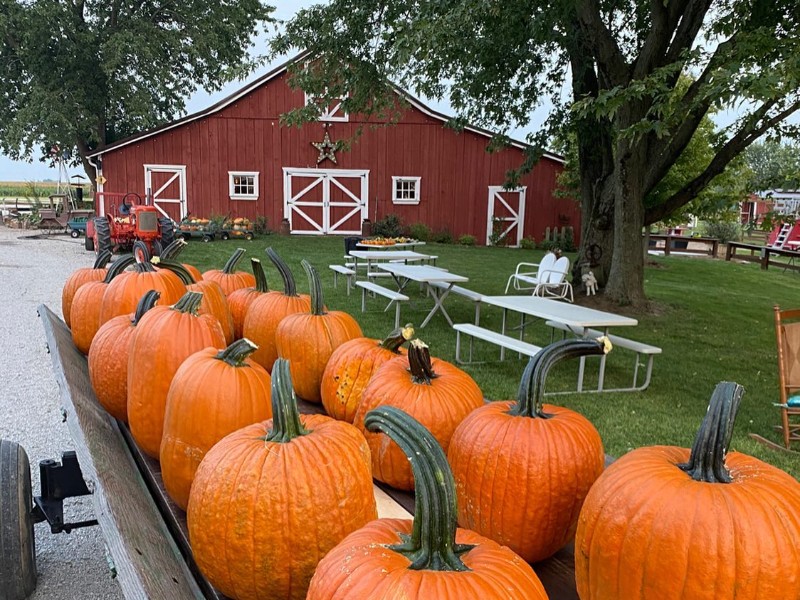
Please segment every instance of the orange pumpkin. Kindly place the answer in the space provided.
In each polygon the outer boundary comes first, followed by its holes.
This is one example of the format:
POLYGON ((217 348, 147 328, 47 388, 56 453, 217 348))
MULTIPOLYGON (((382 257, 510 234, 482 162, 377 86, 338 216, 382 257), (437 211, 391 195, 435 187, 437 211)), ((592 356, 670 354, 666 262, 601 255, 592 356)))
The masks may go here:
POLYGON ((267 248, 267 255, 278 270, 284 285, 284 293, 270 292, 262 295, 252 301, 246 313, 243 328, 243 336, 254 342, 259 348, 253 355, 253 359, 270 371, 278 355, 275 335, 278 325, 287 315, 304 312, 310 310, 311 300, 309 295, 298 295, 294 278, 290 269, 272 248, 267 248))
POLYGON ((276 328, 276 343, 279 357, 289 360, 296 393, 303 399, 317 403, 321 402, 321 388, 323 373, 333 351, 346 342, 364 336, 356 320, 345 311, 325 311, 321 283, 314 267, 304 259, 302 264, 308 276, 311 295, 311 313, 299 313, 286 316, 276 328))
MULTIPOLYGON (((173 261, 177 261, 179 256, 182 251, 188 244, 184 239, 178 238, 165 247, 163 249, 159 255, 160 260, 173 261)), ((202 273, 193 265, 186 263, 181 263, 184 268, 190 273, 194 282, 200 282, 203 278, 202 273)))
POLYGON ((124 270, 135 262, 132 255, 120 256, 107 270, 105 278, 101 281, 89 282, 78 288, 73 298, 70 310, 71 332, 73 341, 77 348, 84 354, 88 354, 92 342, 100 326, 102 300, 108 287, 116 278, 127 275, 124 270))
POLYGON ((161 302, 165 305, 171 305, 178 301, 186 291, 186 287, 175 273, 165 269, 156 270, 150 260, 150 255, 147 247, 142 241, 135 241, 134 246, 134 255, 136 259, 135 270, 114 279, 109 285, 104 294, 100 311, 100 321, 101 325, 115 316, 128 314, 134 312, 139 300, 143 294, 150 290, 155 290, 161 292, 161 302))
POLYGON ((231 293, 227 298, 234 325, 234 338, 239 339, 243 337, 244 320, 250 305, 254 300, 264 294, 269 293, 269 290, 266 277, 260 260, 256 258, 251 258, 251 263, 256 282, 254 287, 241 288, 231 293))
POLYGON ((217 269, 210 270, 203 272, 203 279, 215 281, 220 284, 226 296, 230 295, 234 291, 241 288, 254 287, 256 282, 253 275, 244 271, 237 271, 236 266, 245 253, 244 249, 238 248, 227 261, 221 270, 217 269))
POLYGON ((453 478, 442 450, 433 436, 418 422, 395 407, 383 406, 370 412, 365 419, 365 426, 394 441, 411 460, 415 482, 415 515, 413 521, 397 519, 382 519, 374 521, 350 535, 326 555, 319 564, 310 583, 307 600, 434 600, 546 600, 548 596, 533 569, 509 549, 474 532, 456 527, 457 506, 453 478))
POLYGON ((718 383, 691 450, 669 446, 644 447, 633 450, 608 467, 592 487, 581 510, 575 541, 575 570, 577 589, 581 600, 642 600, 654 598, 666 600, 755 600, 800 598, 800 562, 797 555, 800 536, 800 483, 785 472, 748 455, 729 451, 733 427, 743 389, 733 382, 718 383))
POLYGON ((128 362, 128 418, 133 438, 144 452, 155 459, 159 457, 167 395, 172 379, 183 361, 193 354, 208 347, 221 348, 225 347, 224 334, 217 320, 208 314, 199 315, 198 311, 202 297, 202 293, 188 292, 173 306, 158 306, 147 312, 135 330, 128 362))
POLYGON ((298 415, 288 362, 279 360, 275 363, 272 378, 272 400, 273 420, 243 428, 225 437, 208 451, 197 470, 190 494, 187 516, 190 543, 197 566, 217 590, 230 597, 299 600, 305 599, 309 581, 320 559, 346 536, 377 517, 372 481, 369 466, 369 451, 361 434, 351 425, 320 415, 298 415))
POLYGON ((448 458, 455 478, 459 508, 459 524, 510 548, 530 563, 542 560, 552 555, 573 539, 579 512, 590 487, 603 471, 605 454, 599 433, 585 417, 569 409, 541 403, 546 377, 552 366, 565 358, 605 353, 608 349, 603 340, 563 340, 545 347, 528 364, 522 376, 517 401, 492 402, 480 407, 464 419, 452 436, 448 450, 448 458))
POLYGON ((364 337, 354 339, 339 346, 332 354, 323 373, 321 388, 321 399, 328 415, 334 418, 352 423, 361 400, 363 392, 376 370, 386 362, 402 354, 401 345, 413 337, 415 331, 410 323, 405 326, 392 331, 383 341, 364 337))
POLYGON ((88 367, 91 384, 99 403, 116 419, 127 422, 127 373, 129 352, 135 328, 146 312, 154 307, 160 296, 159 292, 151 290, 141 298, 134 315, 121 315, 113 318, 101 326, 93 340, 88 355, 88 367))
POLYGON ((66 281, 62 290, 62 315, 67 326, 71 327, 71 319, 70 310, 74 296, 79 287, 86 283, 94 281, 102 281, 106 275, 106 267, 112 257, 112 252, 105 250, 98 254, 92 268, 79 268, 70 275, 66 281))
POLYGON ((462 420, 473 410, 484 404, 482 392, 472 378, 456 366, 439 359, 431 359, 428 348, 420 339, 414 339, 409 344, 408 355, 392 359, 378 369, 365 389, 353 423, 364 432, 371 449, 374 478, 399 489, 414 490, 414 481, 411 468, 403 451, 383 434, 366 432, 364 422, 365 416, 371 410, 382 405, 394 406, 406 412, 430 431, 446 452, 453 433, 462 420))
POLYGON ((270 399, 270 376, 264 368, 247 357, 257 348, 248 339, 241 339, 221 351, 207 348, 190 356, 177 370, 168 392, 160 454, 161 473, 166 491, 179 507, 185 510, 188 504, 190 488, 198 465, 211 447, 225 436, 243 427, 272 418, 270 399))

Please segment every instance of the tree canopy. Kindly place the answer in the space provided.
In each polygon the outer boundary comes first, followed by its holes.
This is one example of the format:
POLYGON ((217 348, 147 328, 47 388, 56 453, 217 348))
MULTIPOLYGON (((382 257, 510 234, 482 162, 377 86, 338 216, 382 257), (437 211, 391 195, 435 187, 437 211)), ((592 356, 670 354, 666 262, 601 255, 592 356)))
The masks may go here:
POLYGON ((533 145, 523 169, 530 168, 553 133, 568 127, 576 136, 583 218, 581 246, 596 244, 603 249, 603 262, 596 268, 610 298, 621 303, 645 303, 642 226, 664 219, 690 202, 748 146, 767 131, 795 136, 799 129, 786 121, 800 106, 800 3, 796 0, 696 0, 684 1, 606 0, 443 0, 333 0, 299 12, 271 45, 280 54, 295 48, 307 49, 316 59, 298 67, 296 84, 330 99, 345 98, 348 112, 384 111, 393 104, 391 80, 427 98, 448 99, 461 118, 502 132, 527 124, 534 109, 547 99, 555 106, 546 126, 527 140, 533 145), (739 107, 741 115, 715 142, 713 154, 683 184, 650 205, 645 200, 667 176, 711 110, 739 107), (683 77, 691 82, 682 90, 678 84, 683 77))
POLYGON ((80 159, 93 182, 95 169, 85 160, 88 153, 118 139, 162 123, 184 111, 186 98, 200 86, 210 91, 219 89, 223 84, 248 72, 253 65, 247 54, 253 35, 269 18, 272 8, 256 0, 239 0, 223 3, 206 0, 186 0, 176 3, 165 0, 132 1, 40 0, 0 0, 0 151, 14 159, 30 159, 39 153, 47 157, 54 146, 80 159))
POLYGON ((758 142, 748 147, 745 153, 745 159, 750 172, 747 184, 750 192, 764 191, 770 189, 789 189, 794 190, 800 188, 800 146, 792 144, 785 144, 778 141, 769 140, 762 143, 758 142))

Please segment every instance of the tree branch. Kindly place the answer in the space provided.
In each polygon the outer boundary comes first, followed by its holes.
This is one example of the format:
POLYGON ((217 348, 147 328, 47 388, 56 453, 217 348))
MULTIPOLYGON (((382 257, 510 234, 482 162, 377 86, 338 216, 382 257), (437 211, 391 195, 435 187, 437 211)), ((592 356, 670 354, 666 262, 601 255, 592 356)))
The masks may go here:
POLYGON ((711 6, 712 0, 698 0, 694 1, 690 0, 688 7, 682 11, 682 17, 665 56, 664 65, 670 64, 680 59, 680 56, 683 51, 691 48, 703 24, 706 15, 711 6))
POLYGON ((614 37, 600 18, 600 8, 595 0, 579 0, 576 9, 578 20, 588 39, 588 44, 592 49, 592 53, 597 61, 598 67, 609 79, 612 86, 618 85, 623 86, 628 84, 630 80, 629 68, 619 47, 614 37))

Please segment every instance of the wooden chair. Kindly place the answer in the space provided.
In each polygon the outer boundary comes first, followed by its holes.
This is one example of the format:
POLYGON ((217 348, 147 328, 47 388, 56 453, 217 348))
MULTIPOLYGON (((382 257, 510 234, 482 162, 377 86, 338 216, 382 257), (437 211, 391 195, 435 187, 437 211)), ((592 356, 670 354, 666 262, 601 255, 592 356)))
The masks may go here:
POLYGON ((791 442, 800 442, 800 420, 792 419, 800 416, 800 309, 781 310, 777 304, 774 308, 778 359, 778 368, 780 392, 780 406, 784 444, 788 450, 791 442))

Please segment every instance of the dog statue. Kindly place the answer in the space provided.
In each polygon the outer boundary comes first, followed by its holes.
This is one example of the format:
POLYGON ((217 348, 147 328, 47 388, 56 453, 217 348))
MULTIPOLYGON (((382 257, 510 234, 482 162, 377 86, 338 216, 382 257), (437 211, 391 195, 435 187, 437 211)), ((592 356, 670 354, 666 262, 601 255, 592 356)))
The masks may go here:
POLYGON ((586 290, 586 294, 587 296, 596 294, 597 286, 597 281, 592 271, 588 271, 587 273, 583 274, 581 278, 586 290))

